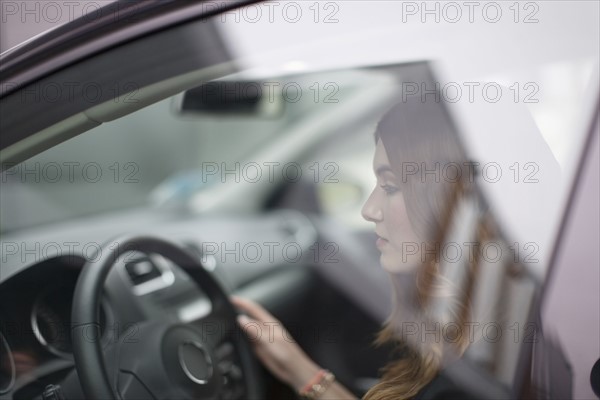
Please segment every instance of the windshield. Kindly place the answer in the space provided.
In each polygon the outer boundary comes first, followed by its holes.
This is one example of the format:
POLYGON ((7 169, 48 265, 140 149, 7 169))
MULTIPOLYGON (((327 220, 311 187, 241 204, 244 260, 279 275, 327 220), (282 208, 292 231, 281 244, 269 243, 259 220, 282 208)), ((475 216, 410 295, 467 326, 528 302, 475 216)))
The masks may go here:
MULTIPOLYGON (((325 140, 332 132, 324 128, 310 134, 314 140, 302 143, 305 148, 289 149, 289 140, 296 140, 308 128, 307 123, 322 118, 324 112, 339 107, 354 96, 364 95, 370 87, 365 83, 362 88, 350 80, 359 77, 376 81, 377 75, 348 71, 337 75, 335 82, 327 75, 279 78, 257 82, 223 80, 206 85, 199 97, 210 99, 218 94, 225 82, 234 83, 233 93, 243 94, 261 93, 262 103, 269 108, 246 112, 235 110, 185 109, 183 94, 166 99, 123 118, 104 124, 9 169, 2 174, 1 229, 5 232, 84 216, 134 207, 171 205, 188 202, 192 195, 214 186, 258 180, 264 175, 272 183, 284 176, 294 180, 294 165, 314 142, 325 140), (276 152, 282 161, 265 161, 256 168, 248 162, 264 151, 276 152), (289 160, 283 156, 291 150, 301 151, 289 160)), ((323 164, 314 174, 328 172, 323 164)), ((333 178, 337 167, 329 166, 333 178)))

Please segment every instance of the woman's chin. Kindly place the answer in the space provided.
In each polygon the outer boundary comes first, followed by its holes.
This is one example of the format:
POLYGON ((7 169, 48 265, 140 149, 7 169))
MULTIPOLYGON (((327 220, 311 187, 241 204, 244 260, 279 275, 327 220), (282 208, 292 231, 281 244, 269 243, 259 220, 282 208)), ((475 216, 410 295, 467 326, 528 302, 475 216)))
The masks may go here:
POLYGON ((395 257, 388 254, 382 253, 380 257, 380 263, 383 269, 391 273, 401 273, 412 272, 418 267, 418 263, 412 262, 403 261, 401 256, 395 257))

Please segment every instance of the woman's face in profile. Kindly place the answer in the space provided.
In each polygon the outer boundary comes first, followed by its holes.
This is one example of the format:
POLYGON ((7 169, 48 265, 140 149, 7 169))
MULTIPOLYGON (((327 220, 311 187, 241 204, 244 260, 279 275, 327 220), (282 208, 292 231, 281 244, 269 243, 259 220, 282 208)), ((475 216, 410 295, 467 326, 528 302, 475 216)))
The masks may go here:
POLYGON ((410 271, 419 264, 420 259, 419 250, 415 255, 414 246, 420 247, 419 239, 414 232, 408 216, 404 196, 401 190, 401 178, 395 174, 391 167, 383 142, 378 139, 373 162, 373 167, 377 181, 376 185, 362 209, 362 216, 367 220, 375 223, 375 232, 378 236, 376 244, 381 253, 380 261, 383 268, 390 272, 403 272, 410 271), (407 249, 411 250, 407 255, 407 249))

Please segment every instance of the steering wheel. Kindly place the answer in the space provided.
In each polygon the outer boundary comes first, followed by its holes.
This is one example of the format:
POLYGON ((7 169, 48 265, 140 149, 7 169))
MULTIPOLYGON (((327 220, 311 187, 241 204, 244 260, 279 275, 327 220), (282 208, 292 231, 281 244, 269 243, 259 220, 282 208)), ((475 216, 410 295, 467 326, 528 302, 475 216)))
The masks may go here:
POLYGON ((125 237, 104 245, 95 260, 89 261, 82 270, 75 289, 72 312, 72 330, 73 352, 77 373, 86 399, 131 399, 135 398, 168 399, 213 399, 260 398, 262 389, 259 384, 258 367, 247 338, 237 327, 236 312, 223 289, 195 257, 176 245, 162 239, 150 237, 125 237), (185 271, 195 282, 211 303, 210 310, 200 318, 191 322, 183 322, 173 317, 172 313, 163 313, 159 316, 147 317, 136 323, 136 340, 111 340, 108 345, 102 341, 100 309, 105 281, 113 267, 133 251, 149 255, 160 255, 185 271))

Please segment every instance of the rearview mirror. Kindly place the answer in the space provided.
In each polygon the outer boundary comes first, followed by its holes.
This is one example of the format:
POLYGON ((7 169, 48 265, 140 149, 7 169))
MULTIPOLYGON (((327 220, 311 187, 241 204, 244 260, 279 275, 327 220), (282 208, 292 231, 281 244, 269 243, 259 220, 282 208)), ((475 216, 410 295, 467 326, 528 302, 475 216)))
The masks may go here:
POLYGON ((275 85, 271 82, 247 81, 212 81, 184 92, 177 109, 178 113, 188 115, 204 115, 208 114, 250 116, 272 118, 280 116, 283 111, 285 102, 282 95, 280 85, 275 85))

